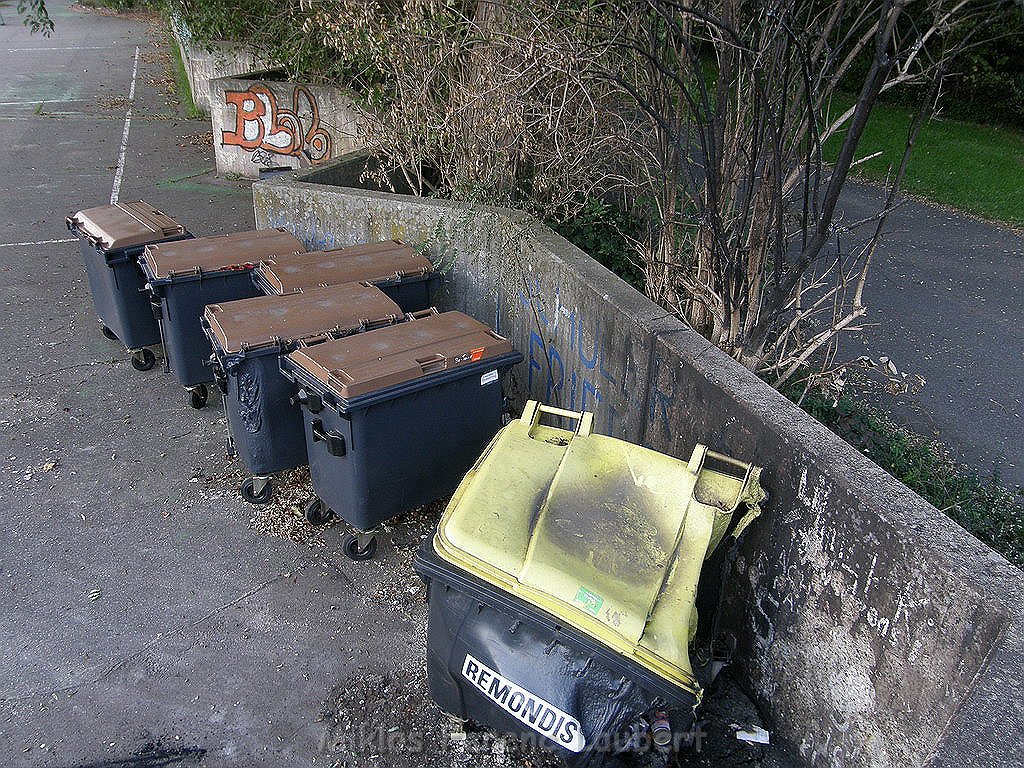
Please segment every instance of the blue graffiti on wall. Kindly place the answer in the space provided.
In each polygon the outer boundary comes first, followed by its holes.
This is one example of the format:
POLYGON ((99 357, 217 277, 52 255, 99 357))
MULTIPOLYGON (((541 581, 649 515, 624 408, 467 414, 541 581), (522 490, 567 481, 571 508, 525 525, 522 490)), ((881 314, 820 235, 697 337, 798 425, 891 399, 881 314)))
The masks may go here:
MULTIPOLYGON (((518 290, 518 300, 525 313, 524 321, 527 329, 527 390, 537 397, 542 391, 544 401, 574 410, 593 410, 607 418, 597 426, 606 434, 625 434, 639 417, 669 433, 671 407, 676 399, 673 375, 661 376, 665 362, 657 358, 651 361, 649 390, 647 386, 647 350, 637 351, 627 343, 616 360, 611 359, 602 318, 591 319, 562 304, 560 288, 556 288, 551 316, 546 312, 539 279, 532 278, 526 293, 518 290), (560 328, 564 334, 566 323, 568 327, 568 346, 560 344, 560 328), (669 392, 661 388, 663 377, 669 381, 669 392)), ((266 227, 284 227, 312 250, 326 250, 350 244, 336 237, 334 230, 324 227, 316 213, 308 212, 304 220, 297 220, 293 211, 273 210, 266 213, 266 227)), ((503 318, 500 294, 495 304, 494 327, 500 334, 503 318)))
POLYGON ((676 381, 670 370, 665 377, 669 381, 670 391, 666 392, 662 388, 662 372, 666 366, 666 361, 655 353, 652 360, 649 394, 648 423, 652 425, 656 421, 666 435, 671 435, 670 424, 670 411, 676 399, 676 381))
POLYGON ((304 222, 296 221, 294 213, 280 210, 266 212, 266 228, 284 228, 301 241, 309 251, 329 250, 349 244, 338 241, 333 230, 323 228, 318 216, 309 213, 304 222))
POLYGON ((647 372, 641 370, 639 363, 646 365, 646 349, 640 356, 645 359, 638 361, 636 352, 630 344, 624 344, 619 358, 611 359, 604 323, 601 318, 587 319, 575 308, 562 305, 560 289, 556 288, 551 316, 545 310, 539 279, 533 278, 528 285, 528 293, 519 290, 518 298, 529 328, 527 358, 527 389, 532 393, 543 391, 544 401, 574 410, 592 410, 605 415, 605 423, 598 426, 608 435, 626 431, 635 418, 648 412, 652 422, 656 417, 667 430, 674 393, 660 390, 657 377, 653 377, 650 398, 645 391, 647 372), (568 323, 568 345, 559 344, 568 323))

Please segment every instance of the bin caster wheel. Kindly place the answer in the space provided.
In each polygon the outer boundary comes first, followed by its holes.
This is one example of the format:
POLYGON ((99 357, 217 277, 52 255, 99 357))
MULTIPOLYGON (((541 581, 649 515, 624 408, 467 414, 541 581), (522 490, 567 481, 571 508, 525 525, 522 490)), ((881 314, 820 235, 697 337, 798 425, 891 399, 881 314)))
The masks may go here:
POLYGON ((112 341, 119 341, 118 336, 108 327, 105 325, 101 325, 101 332, 104 337, 112 341))
POLYGON ((305 516, 308 523, 315 526, 323 525, 333 518, 333 511, 324 505, 322 501, 318 498, 314 498, 307 506, 305 512, 305 516))
POLYGON ((146 371, 150 370, 154 367, 156 360, 155 354, 149 348, 143 348, 132 353, 131 360, 131 364, 134 369, 138 371, 146 371))
POLYGON ((371 559, 375 556, 377 549, 377 540, 376 536, 371 536, 364 546, 360 547, 359 537, 351 534, 344 539, 344 551, 347 557, 354 561, 363 561, 371 559))
POLYGON ((247 502, 256 505, 260 505, 268 503, 272 497, 272 486, 269 480, 264 480, 262 487, 258 493, 255 490, 255 478, 248 478, 240 485, 240 496, 247 502))
POLYGON ((205 384, 200 384, 190 390, 190 404, 193 409, 201 409, 205 407, 207 403, 209 394, 205 384))

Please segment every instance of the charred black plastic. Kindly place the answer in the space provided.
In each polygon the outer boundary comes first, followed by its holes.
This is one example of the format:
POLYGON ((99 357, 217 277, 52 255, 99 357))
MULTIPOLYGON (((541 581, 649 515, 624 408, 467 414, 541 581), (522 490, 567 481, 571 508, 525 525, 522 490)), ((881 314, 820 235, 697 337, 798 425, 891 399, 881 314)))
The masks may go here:
POLYGON ((96 313, 102 323, 131 351, 161 343, 159 327, 150 307, 150 296, 146 288, 146 278, 137 260, 147 244, 188 239, 194 237, 189 232, 124 248, 106 250, 82 231, 69 219, 67 228, 80 238, 80 253, 85 266, 96 313))
MULTIPOLYGON (((428 588, 427 676, 432 699, 445 711, 460 718, 469 719, 556 752, 569 766, 602 766, 621 753, 652 750, 657 759, 666 757, 652 745, 647 725, 659 714, 666 716, 680 745, 693 728, 696 697, 571 627, 567 627, 543 611, 440 559, 428 538, 417 553, 413 566, 428 588), (579 752, 565 747, 576 727, 570 723, 550 728, 551 736, 540 734, 498 704, 508 681, 537 698, 521 700, 522 712, 537 701, 525 716, 542 719, 546 710, 560 710, 578 721, 584 742, 579 752), (486 695, 470 678, 486 681, 492 696, 486 695), (481 679, 473 666, 486 668, 487 677, 481 679)), ((503 700, 513 708, 516 703, 509 696, 503 700)), ((547 717, 557 726, 554 713, 547 717)))

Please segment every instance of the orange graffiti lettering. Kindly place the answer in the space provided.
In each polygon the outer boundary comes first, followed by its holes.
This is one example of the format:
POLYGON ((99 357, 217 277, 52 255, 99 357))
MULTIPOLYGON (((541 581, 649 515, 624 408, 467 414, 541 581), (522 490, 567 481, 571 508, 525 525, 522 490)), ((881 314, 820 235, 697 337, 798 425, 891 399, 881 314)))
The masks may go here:
POLYGON ((260 150, 281 155, 304 157, 314 164, 331 157, 332 136, 320 126, 319 106, 313 94, 305 86, 299 85, 294 87, 291 109, 279 106, 273 92, 265 86, 254 86, 246 91, 226 91, 224 104, 235 109, 234 130, 222 130, 222 145, 237 146, 249 152, 260 150), (308 119, 305 127, 300 114, 308 119))

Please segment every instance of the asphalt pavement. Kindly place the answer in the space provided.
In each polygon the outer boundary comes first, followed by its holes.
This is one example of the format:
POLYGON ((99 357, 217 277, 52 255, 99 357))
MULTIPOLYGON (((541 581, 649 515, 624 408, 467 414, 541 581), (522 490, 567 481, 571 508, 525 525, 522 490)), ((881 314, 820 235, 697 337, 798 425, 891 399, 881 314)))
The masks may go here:
MULTIPOLYGON (((961 462, 977 469, 983 476, 997 476, 1006 484, 1024 486, 1024 318, 1024 238, 1014 231, 930 203, 907 199, 889 217, 886 234, 873 265, 864 297, 869 308, 863 333, 847 338, 845 357, 866 353, 874 359, 889 357, 900 371, 921 375, 926 382, 919 392, 893 397, 873 394, 872 399, 917 433, 943 442, 961 462)), ((850 184, 841 201, 847 221, 859 221, 879 211, 882 194, 875 186, 850 184)))
MULTIPOLYGON (((350 745, 335 736, 349 709, 363 713, 367 695, 346 698, 345 691, 387 690, 382 676, 416 685, 422 676, 424 605, 418 581, 407 566, 414 540, 368 564, 353 564, 340 555, 340 530, 328 529, 310 546, 253 531, 254 510, 236 496, 243 470, 225 457, 223 419, 218 400, 195 412, 161 367, 142 374, 131 369, 124 348, 100 335, 75 242, 71 242, 63 219, 79 208, 143 198, 177 217, 199 235, 252 228, 251 196, 247 185, 212 179, 212 148, 194 144, 210 124, 183 120, 166 93, 166 33, 145 23, 74 12, 50 1, 57 32, 49 39, 31 35, 17 21, 12 4, 3 4, 0 41, 0 328, 4 373, 0 380, 0 464, 5 492, 0 497, 0 764, 5 766, 342 765, 350 745)), ((392 707, 382 706, 364 721, 373 727, 397 719, 392 707)), ((425 693, 420 689, 414 707, 425 711, 425 693)), ((300 501, 310 493, 303 484, 293 491, 300 501)))

